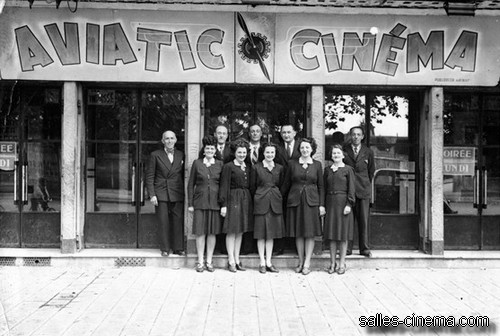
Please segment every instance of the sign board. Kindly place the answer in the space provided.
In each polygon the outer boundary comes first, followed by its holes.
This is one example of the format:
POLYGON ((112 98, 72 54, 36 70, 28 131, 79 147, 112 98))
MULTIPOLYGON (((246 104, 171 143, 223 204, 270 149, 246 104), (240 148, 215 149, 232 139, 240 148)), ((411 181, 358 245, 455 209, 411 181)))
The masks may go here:
POLYGON ((10 142, 0 141, 0 170, 6 171, 10 171, 14 170, 15 164, 16 159, 17 161, 17 143, 15 142, 10 142))
POLYGON ((443 175, 470 176, 474 176, 475 173, 474 168, 476 163, 475 156, 476 147, 444 147, 443 152, 443 175))
POLYGON ((500 75, 500 21, 496 16, 450 17, 443 15, 374 15, 352 14, 347 15, 288 13, 170 11, 138 9, 98 9, 80 8, 74 13, 49 7, 5 7, 0 15, 0 79, 28 80, 187 83, 216 83, 345 85, 496 86, 500 75))

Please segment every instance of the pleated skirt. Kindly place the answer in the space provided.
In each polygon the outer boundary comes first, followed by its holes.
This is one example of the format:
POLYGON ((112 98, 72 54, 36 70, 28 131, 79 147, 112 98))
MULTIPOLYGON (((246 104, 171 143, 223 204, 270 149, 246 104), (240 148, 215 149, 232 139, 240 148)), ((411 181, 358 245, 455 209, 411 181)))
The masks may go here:
POLYGON ((290 237, 312 238, 317 236, 321 236, 322 232, 318 206, 310 206, 308 205, 305 193, 302 193, 300 204, 296 207, 287 207, 287 236, 290 237))
POLYGON ((285 228, 284 224, 283 215, 274 213, 271 209, 266 214, 254 216, 254 239, 271 239, 282 238, 285 233, 285 228))
POLYGON ((195 209, 193 216, 193 235, 211 235, 220 234, 222 231, 222 222, 220 214, 220 210, 209 210, 195 209))

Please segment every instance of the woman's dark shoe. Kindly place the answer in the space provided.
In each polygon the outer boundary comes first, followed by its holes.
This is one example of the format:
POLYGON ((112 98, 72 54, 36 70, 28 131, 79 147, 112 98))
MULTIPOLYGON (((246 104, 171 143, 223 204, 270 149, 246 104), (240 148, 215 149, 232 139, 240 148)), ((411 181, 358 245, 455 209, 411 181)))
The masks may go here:
POLYGON ((231 272, 235 273, 237 270, 237 268, 235 264, 228 264, 228 270, 231 272))
POLYGON ((279 270, 274 267, 274 265, 270 265, 272 266, 266 266, 266 270, 272 273, 279 273, 279 270))
POLYGON ((341 275, 345 273, 346 271, 346 266, 345 263, 343 267, 339 267, 337 271, 338 274, 341 275))
POLYGON ((214 272, 215 270, 213 264, 209 263, 208 264, 207 262, 205 267, 208 272, 214 272))
POLYGON ((295 273, 301 273, 303 269, 303 266, 299 265, 295 268, 295 273))
POLYGON ((243 267, 241 263, 242 262, 236 264, 236 269, 239 271, 246 271, 246 268, 243 267))
POLYGON ((261 266, 263 265, 259 266, 259 271, 261 274, 265 274, 266 272, 266 266, 261 266))
POLYGON ((338 267, 336 263, 334 264, 336 265, 331 265, 327 270, 328 274, 332 274, 336 272, 337 272, 338 267))
POLYGON ((303 275, 307 275, 311 272, 310 268, 307 267, 303 267, 302 269, 302 273, 303 275))
POLYGON ((203 272, 205 268, 204 267, 203 263, 197 263, 195 267, 195 270, 198 272, 203 272))

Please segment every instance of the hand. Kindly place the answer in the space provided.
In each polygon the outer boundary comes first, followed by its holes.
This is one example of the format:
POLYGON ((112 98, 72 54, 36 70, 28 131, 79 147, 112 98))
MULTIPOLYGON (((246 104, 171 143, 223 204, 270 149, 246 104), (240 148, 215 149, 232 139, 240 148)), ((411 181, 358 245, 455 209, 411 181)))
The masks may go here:
POLYGON ((151 202, 154 206, 158 206, 158 201, 156 196, 152 196, 150 200, 151 202))
POLYGON ((348 205, 346 205, 343 212, 344 215, 347 215, 351 213, 351 207, 348 205))
POLYGON ((227 212, 227 207, 221 207, 220 212, 221 216, 224 217, 226 216, 227 212))
POLYGON ((326 210, 324 206, 320 206, 319 208, 320 216, 325 216, 326 214, 326 210))
POLYGON ((194 208, 195 207, 191 206, 189 207, 188 208, 189 213, 190 212, 194 212, 194 208))

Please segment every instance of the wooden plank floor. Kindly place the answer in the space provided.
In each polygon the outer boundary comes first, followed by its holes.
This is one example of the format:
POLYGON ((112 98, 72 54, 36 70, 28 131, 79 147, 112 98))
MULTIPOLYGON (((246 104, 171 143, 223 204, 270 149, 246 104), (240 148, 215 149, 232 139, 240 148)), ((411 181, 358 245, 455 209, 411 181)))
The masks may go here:
POLYGON ((259 274, 255 268, 233 274, 220 268, 213 273, 199 273, 187 268, 178 269, 145 267, 92 269, 47 267, 0 267, 0 335, 17 336, 39 335, 54 336, 95 335, 99 336, 126 335, 132 336, 167 335, 361 335, 426 335, 467 334, 500 335, 500 269, 349 269, 345 275, 330 275, 325 272, 316 271, 307 276, 296 274, 290 269, 282 269, 279 274, 259 274), (374 316, 378 313, 388 317, 397 316, 402 319, 413 314, 420 316, 453 316, 457 319, 462 316, 488 316, 490 325, 486 328, 434 328, 430 327, 410 328, 402 325, 397 328, 370 328, 360 326, 360 317, 374 316))

